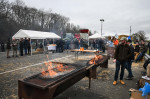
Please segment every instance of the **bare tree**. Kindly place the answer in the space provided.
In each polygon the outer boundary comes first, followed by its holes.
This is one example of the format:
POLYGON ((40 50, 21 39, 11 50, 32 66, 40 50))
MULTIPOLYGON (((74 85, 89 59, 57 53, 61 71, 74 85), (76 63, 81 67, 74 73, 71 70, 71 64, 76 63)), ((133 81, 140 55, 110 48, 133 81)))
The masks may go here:
POLYGON ((17 0, 14 2, 10 3, 6 0, 0 0, 0 34, 3 34, 4 37, 0 37, 0 39, 7 39, 7 37, 10 37, 20 29, 29 29, 33 30, 48 31, 54 32, 58 34, 59 35, 66 35, 64 34, 68 32, 72 33, 76 33, 79 32, 80 28, 81 27, 69 23, 69 18, 56 13, 52 12, 52 10, 46 11, 40 9, 40 10, 26 6, 24 2, 21 0, 17 0))
POLYGON ((135 42, 136 39, 141 40, 146 40, 147 39, 145 35, 147 34, 143 31, 141 30, 136 33, 132 34, 132 37, 135 42))

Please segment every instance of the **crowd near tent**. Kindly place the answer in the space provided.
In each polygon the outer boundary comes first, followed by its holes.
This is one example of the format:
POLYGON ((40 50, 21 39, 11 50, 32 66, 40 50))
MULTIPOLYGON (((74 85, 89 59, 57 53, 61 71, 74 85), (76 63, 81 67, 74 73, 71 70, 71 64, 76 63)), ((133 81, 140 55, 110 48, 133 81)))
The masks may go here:
MULTIPOLYGON (((44 45, 44 39, 54 39, 52 40, 56 39, 60 39, 61 37, 56 34, 52 32, 44 32, 40 31, 26 30, 21 29, 11 38, 15 39, 28 38, 30 38, 30 44, 33 38, 34 39, 43 39, 43 47, 44 45)), ((32 44, 31 46, 31 55, 32 53, 32 44)))
POLYGON ((102 34, 98 33, 95 33, 97 34, 94 34, 90 36, 89 35, 89 39, 95 39, 106 38, 100 35, 102 34))

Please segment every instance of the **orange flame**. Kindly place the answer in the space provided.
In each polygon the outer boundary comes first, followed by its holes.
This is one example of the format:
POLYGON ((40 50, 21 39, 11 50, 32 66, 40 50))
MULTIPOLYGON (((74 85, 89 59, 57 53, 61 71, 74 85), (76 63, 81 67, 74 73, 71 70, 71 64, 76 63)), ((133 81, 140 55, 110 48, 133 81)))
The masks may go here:
POLYGON ((45 61, 44 63, 46 67, 47 66, 49 65, 48 62, 45 61))
MULTIPOLYGON (((44 62, 45 66, 48 66, 48 74, 43 68, 42 71, 42 75, 45 76, 49 76, 47 75, 51 76, 55 76, 57 73, 53 70, 52 69, 52 62, 45 62, 47 61, 44 62)), ((48 61, 49 59, 48 54, 47 56, 48 61)))
POLYGON ((93 59, 89 61, 89 64, 96 64, 97 61, 103 58, 103 56, 101 55, 96 55, 93 59))
MULTIPOLYGON (((45 66, 48 66, 48 71, 46 72, 43 68, 42 71, 42 75, 45 76, 55 76, 57 74, 53 69, 52 71, 52 66, 53 66, 52 62, 49 61, 47 63, 46 61, 44 62, 45 66)), ((61 72, 64 71, 65 71, 63 64, 57 64, 56 69, 61 72)), ((49 60, 48 55, 47 56, 48 61, 49 60)))
POLYGON ((63 64, 58 64, 57 66, 57 70, 60 71, 64 71, 64 69, 63 64))
POLYGON ((46 75, 46 73, 44 69, 42 69, 42 75, 46 75))
POLYGON ((49 66, 48 67, 48 72, 50 76, 53 76, 57 74, 57 73, 50 69, 52 68, 49 66))

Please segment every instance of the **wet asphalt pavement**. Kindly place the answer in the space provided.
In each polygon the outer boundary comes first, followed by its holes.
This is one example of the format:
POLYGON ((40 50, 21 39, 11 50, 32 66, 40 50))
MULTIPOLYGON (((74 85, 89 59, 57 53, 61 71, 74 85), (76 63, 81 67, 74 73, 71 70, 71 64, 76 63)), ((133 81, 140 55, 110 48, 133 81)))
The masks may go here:
MULTIPOLYGON (((28 55, 21 57, 16 57, 6 58, 6 53, 4 52, 0 52, 0 99, 18 99, 18 83, 17 85, 18 79, 22 79, 31 76, 35 74, 40 73, 44 65, 44 62, 50 60, 59 62, 76 64, 80 64, 84 65, 90 59, 94 57, 94 54, 90 53, 91 54, 86 53, 78 58, 78 60, 75 60, 74 53, 65 53, 67 52, 61 53, 37 54, 33 55, 32 56, 28 55), (48 58, 47 60, 47 56, 48 54, 48 58)), ((115 86, 112 85, 115 69, 115 63, 112 62, 113 58, 109 60, 108 68, 97 68, 97 79, 92 79, 91 84, 91 89, 88 88, 88 84, 89 82, 87 77, 83 78, 83 79, 72 86, 56 97, 54 98, 57 99, 129 99, 129 94, 128 89, 133 88, 137 89, 137 87, 136 83, 141 76, 141 72, 143 71, 143 66, 142 68, 143 63, 133 63, 133 68, 132 68, 134 76, 134 80, 124 80, 126 83, 126 85, 122 85, 119 83, 115 86)), ((125 73, 124 77, 126 77, 128 73, 125 69, 125 73)))

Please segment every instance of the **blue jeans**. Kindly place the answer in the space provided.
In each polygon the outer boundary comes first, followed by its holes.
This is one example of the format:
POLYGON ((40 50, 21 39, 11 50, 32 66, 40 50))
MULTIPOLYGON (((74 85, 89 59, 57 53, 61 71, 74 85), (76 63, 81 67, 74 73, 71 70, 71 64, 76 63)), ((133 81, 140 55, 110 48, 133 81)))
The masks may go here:
POLYGON ((27 54, 27 48, 24 48, 25 54, 27 54))
POLYGON ((115 73, 114 80, 117 81, 119 72, 120 71, 120 67, 121 67, 120 80, 123 80, 124 72, 124 70, 126 66, 127 62, 125 61, 119 62, 121 61, 116 60, 116 68, 115 73))
POLYGON ((127 63, 127 67, 126 67, 128 71, 128 77, 133 77, 131 66, 132 66, 132 61, 130 59, 127 63))
POLYGON ((141 60, 145 53, 143 52, 141 52, 138 56, 135 61, 136 61, 136 62, 141 60))

